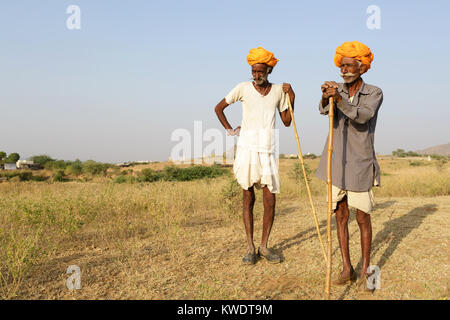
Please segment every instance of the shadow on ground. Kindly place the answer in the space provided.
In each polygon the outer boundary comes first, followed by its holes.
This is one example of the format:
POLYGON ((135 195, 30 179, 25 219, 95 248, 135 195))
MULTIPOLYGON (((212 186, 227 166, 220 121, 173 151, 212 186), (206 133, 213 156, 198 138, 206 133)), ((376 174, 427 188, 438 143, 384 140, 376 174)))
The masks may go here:
MULTIPOLYGON (((393 254, 399 245, 412 231, 420 226, 425 218, 438 210, 437 205, 435 204, 429 204, 413 209, 406 214, 397 218, 384 222, 384 228, 376 234, 375 239, 372 241, 371 256, 375 256, 382 247, 388 243, 388 247, 385 249, 380 258, 374 265, 376 265, 381 269, 393 254)), ((348 285, 345 290, 339 298, 342 299, 347 295, 350 289, 351 285, 348 285)), ((359 274, 362 264, 362 258, 354 270, 359 274)))
MULTIPOLYGON (((292 237, 284 240, 274 246, 274 249, 282 254, 283 251, 310 239, 314 237, 318 237, 317 234, 316 227, 313 227, 300 232, 292 237)), ((390 200, 376 205, 376 210, 388 208, 396 203, 396 201, 390 200)), ((321 232, 324 244, 326 240, 325 237, 326 219, 319 222, 319 228, 321 232)), ((355 215, 351 211, 349 219, 349 224, 355 220, 355 215)), ((290 207, 283 210, 287 210, 287 214, 295 211, 295 207, 290 207)), ((336 219, 332 219, 332 230, 334 231, 336 229, 335 220, 336 219)), ((312 212, 310 208, 307 209, 310 211, 311 219, 313 219, 312 212)), ((334 249, 337 250, 337 248, 334 249)))

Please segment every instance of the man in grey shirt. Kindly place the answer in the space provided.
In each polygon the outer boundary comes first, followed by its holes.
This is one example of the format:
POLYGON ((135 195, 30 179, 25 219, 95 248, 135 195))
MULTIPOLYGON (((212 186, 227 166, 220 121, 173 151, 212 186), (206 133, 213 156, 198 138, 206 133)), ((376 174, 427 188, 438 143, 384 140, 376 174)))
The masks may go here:
MULTIPOLYGON (((332 199, 336 215, 337 233, 343 264, 343 270, 332 283, 339 285, 343 285, 356 279, 356 274, 351 264, 349 250, 349 235, 348 230, 349 206, 356 208, 356 219, 361 232, 362 266, 358 287, 366 289, 367 270, 370 262, 370 251, 372 236, 370 213, 374 204, 372 186, 380 184, 380 169, 375 155, 374 144, 374 135, 378 112, 383 99, 382 89, 365 83, 360 76, 368 70, 373 59, 373 55, 368 47, 358 41, 345 43, 337 48, 334 62, 340 69, 344 83, 337 83, 333 81, 327 81, 320 87, 323 93, 319 108, 320 113, 324 115, 328 114, 329 108, 328 102, 329 97, 333 97, 335 102, 335 112, 333 128, 332 179, 332 199)), ((316 175, 319 179, 326 180, 326 168, 328 139, 327 139, 316 175)))

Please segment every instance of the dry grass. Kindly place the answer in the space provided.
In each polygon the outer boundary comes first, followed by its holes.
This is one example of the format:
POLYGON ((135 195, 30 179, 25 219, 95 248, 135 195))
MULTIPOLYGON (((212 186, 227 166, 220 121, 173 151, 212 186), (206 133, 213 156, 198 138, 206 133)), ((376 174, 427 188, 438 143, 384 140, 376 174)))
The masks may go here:
MULTIPOLYGON (((276 217, 270 244, 284 256, 284 263, 272 265, 262 261, 251 267, 242 265, 240 260, 246 249, 245 234, 240 215, 241 193, 235 193, 230 177, 188 182, 159 182, 140 184, 113 184, 106 178, 88 182, 49 183, 35 182, 0 183, 0 222, 3 227, 0 234, 0 296, 5 299, 267 299, 321 299, 325 269, 304 186, 289 177, 295 160, 280 160, 282 192, 277 198, 276 217), (69 265, 79 265, 82 273, 82 290, 69 291, 65 285, 69 265)), ((450 234, 446 224, 450 211, 450 166, 433 161, 411 166, 409 160, 380 159, 382 171, 382 187, 376 190, 377 209, 372 213, 373 235, 372 264, 381 267, 382 288, 371 295, 359 294, 353 286, 332 288, 334 299, 447 299, 449 286, 448 257, 450 234)), ((326 210, 324 183, 312 177, 311 186, 323 232, 326 210)), ((354 266, 360 267, 359 229, 353 218, 349 226, 351 239, 350 246, 354 266)), ((261 231, 262 207, 261 192, 257 192, 255 211, 255 240, 259 242, 261 231)), ((334 272, 340 268, 340 255, 334 231, 334 272)), ((315 170, 319 160, 306 160, 311 169, 315 170)), ((152 164, 157 169, 166 164, 152 164)))

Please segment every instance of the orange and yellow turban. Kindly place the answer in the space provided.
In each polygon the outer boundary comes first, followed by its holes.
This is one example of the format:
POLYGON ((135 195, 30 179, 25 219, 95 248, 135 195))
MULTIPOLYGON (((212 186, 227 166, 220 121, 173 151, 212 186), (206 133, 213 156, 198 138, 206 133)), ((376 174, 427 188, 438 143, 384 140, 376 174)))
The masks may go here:
POLYGON ((351 42, 344 42, 341 46, 337 47, 335 56, 334 57, 334 61, 337 67, 340 67, 342 58, 345 57, 353 58, 360 61, 364 64, 368 66, 368 69, 370 69, 371 62, 373 61, 374 56, 369 47, 357 41, 351 42))
POLYGON ((273 67, 277 64, 278 60, 278 59, 275 58, 273 53, 261 47, 257 47, 259 48, 254 48, 249 51, 249 55, 247 57, 247 61, 251 66, 255 64, 262 63, 266 64, 272 67, 273 67))

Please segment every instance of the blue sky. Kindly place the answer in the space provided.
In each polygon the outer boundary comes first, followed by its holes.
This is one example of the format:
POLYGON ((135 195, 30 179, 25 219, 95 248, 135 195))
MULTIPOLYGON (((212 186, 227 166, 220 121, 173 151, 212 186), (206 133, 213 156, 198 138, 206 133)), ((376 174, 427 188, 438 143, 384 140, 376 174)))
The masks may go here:
MULTIPOLYGON (((416 150, 450 142, 450 103, 446 95, 449 91, 450 23, 448 17, 450 2, 446 1, 233 1, 129 1, 53 0, 2 2, 0 6, 0 66, 1 70, 0 85, 0 149, 8 153, 17 152, 24 158, 45 153, 59 159, 91 159, 108 162, 135 160, 167 160, 175 143, 169 138, 175 129, 184 128, 193 133, 195 121, 203 120, 203 129, 222 128, 214 112, 214 107, 238 82, 250 80, 250 69, 245 59, 250 48, 262 46, 275 53, 279 61, 270 78, 275 83, 290 82, 296 93, 296 120, 303 152, 321 153, 328 131, 328 120, 317 111, 321 83, 326 80, 341 81, 332 60, 336 47, 345 41, 358 40, 368 45, 376 55, 372 67, 364 77, 366 82, 381 87, 384 93, 384 101, 380 110, 375 137, 375 148, 378 153, 387 154, 398 148, 416 150), (381 30, 369 30, 365 24, 369 16, 365 11, 369 5, 378 5, 381 11, 381 30), (68 5, 78 5, 81 10, 81 30, 69 30, 66 26, 68 5)), ((277 126, 280 130, 280 153, 296 153, 296 144, 292 128, 285 128, 277 115, 277 126)), ((241 104, 234 104, 224 111, 233 127, 240 125, 241 104)))

